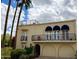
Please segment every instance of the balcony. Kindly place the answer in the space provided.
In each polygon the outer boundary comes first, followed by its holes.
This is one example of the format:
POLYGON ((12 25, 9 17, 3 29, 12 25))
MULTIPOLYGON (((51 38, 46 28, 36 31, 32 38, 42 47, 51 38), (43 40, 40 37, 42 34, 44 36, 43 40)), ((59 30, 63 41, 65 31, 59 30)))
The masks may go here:
POLYGON ((32 41, 35 42, 76 42, 76 35, 73 33, 68 33, 67 35, 59 34, 46 34, 36 35, 32 35, 32 41))

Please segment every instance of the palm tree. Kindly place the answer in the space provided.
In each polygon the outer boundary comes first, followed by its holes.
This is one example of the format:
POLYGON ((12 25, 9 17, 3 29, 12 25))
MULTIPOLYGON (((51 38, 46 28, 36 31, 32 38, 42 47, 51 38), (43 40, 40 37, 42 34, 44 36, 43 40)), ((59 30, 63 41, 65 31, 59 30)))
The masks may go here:
MULTIPOLYGON (((22 0, 21 4, 20 2, 18 6, 20 7, 20 9, 18 18, 17 22, 16 31, 15 39, 16 41, 17 35, 18 27, 20 19, 20 17, 22 10, 24 4, 26 8, 26 11, 29 7, 30 8, 31 1, 29 0, 22 0)), ((16 42, 15 41, 15 46, 16 46, 16 42)))
MULTIPOLYGON (((23 5, 18 3, 19 1, 20 0, 16 0, 17 2, 16 8, 13 19, 12 24, 11 31, 10 40, 11 42, 12 36, 12 35, 14 24, 16 14, 18 6, 18 4, 21 5, 23 5)), ((30 1, 29 1, 30 3, 32 2, 30 1)), ((29 6, 29 3, 28 4, 29 6)))
MULTIPOLYGON (((20 0, 15 0, 17 1, 16 6, 16 8, 13 19, 11 29, 10 40, 11 41, 12 41, 12 35, 14 24, 15 19, 18 6, 18 1, 20 0)), ((10 43, 11 46, 11 42, 10 43)))
POLYGON ((3 39, 2 38, 3 42, 3 48, 4 46, 4 41, 6 36, 6 32, 8 19, 9 12, 11 3, 11 0, 9 0, 8 7, 6 15, 5 24, 4 28, 3 39))

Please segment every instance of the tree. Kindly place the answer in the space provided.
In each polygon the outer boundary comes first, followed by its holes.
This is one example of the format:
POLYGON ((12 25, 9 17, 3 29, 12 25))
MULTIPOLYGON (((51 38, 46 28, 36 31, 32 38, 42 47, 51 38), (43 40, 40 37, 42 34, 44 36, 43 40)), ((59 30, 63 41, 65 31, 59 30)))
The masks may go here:
POLYGON ((12 35, 14 24, 15 19, 18 6, 18 4, 19 0, 15 0, 17 1, 16 8, 13 19, 11 29, 10 40, 12 39, 12 35))
MULTIPOLYGON (((18 6, 20 7, 19 15, 18 17, 16 29, 15 41, 17 37, 17 35, 18 27, 20 19, 20 17, 22 10, 24 4, 26 8, 26 11, 29 7, 30 8, 31 1, 29 0, 22 0, 21 4, 20 2, 18 6)), ((15 45, 16 45, 16 44, 15 43, 15 45)))
POLYGON ((4 29, 3 40, 3 45, 4 47, 4 42, 6 34, 7 25, 9 12, 11 3, 11 0, 9 0, 8 7, 6 15, 5 24, 4 29))

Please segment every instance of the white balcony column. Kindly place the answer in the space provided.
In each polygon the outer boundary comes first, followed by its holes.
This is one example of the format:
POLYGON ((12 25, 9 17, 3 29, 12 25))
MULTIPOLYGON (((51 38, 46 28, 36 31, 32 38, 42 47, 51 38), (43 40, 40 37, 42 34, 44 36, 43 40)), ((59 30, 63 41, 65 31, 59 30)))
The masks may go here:
POLYGON ((59 32, 57 30, 55 34, 56 36, 56 40, 58 40, 58 38, 59 32))
POLYGON ((56 31, 54 31, 54 40, 56 40, 56 31))
POLYGON ((48 40, 50 40, 50 32, 48 32, 48 40))
POLYGON ((67 31, 64 31, 64 39, 67 40, 69 39, 69 35, 67 31))

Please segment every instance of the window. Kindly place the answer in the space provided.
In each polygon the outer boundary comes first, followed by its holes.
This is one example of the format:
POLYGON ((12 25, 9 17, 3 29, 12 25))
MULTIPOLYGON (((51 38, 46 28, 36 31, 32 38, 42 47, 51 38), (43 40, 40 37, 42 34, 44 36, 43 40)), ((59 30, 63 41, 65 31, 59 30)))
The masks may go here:
POLYGON ((27 33, 25 32, 23 32, 21 36, 21 41, 27 41, 27 33))
POLYGON ((53 27, 54 35, 54 39, 59 40, 59 36, 60 26, 56 25, 53 27))
POLYGON ((51 37, 52 27, 51 26, 47 26, 45 30, 46 33, 47 31, 47 40, 49 40, 50 39, 51 41, 51 37))
POLYGON ((63 25, 61 28, 63 34, 63 38, 64 40, 68 40, 69 38, 69 33, 68 35, 69 27, 68 25, 63 25))

